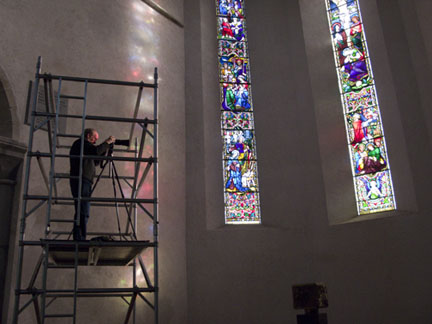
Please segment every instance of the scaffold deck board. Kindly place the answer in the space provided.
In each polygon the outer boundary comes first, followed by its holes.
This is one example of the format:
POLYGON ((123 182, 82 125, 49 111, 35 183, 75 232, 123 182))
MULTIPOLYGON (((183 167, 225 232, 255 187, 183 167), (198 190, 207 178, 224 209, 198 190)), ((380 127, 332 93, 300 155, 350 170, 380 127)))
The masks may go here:
POLYGON ((76 247, 78 250, 78 265, 83 266, 123 266, 127 265, 139 254, 145 249, 150 246, 149 241, 110 241, 106 242, 102 241, 80 241, 77 246, 75 241, 43 240, 44 243, 49 245, 49 255, 57 266, 73 266, 75 263, 75 257, 76 247))

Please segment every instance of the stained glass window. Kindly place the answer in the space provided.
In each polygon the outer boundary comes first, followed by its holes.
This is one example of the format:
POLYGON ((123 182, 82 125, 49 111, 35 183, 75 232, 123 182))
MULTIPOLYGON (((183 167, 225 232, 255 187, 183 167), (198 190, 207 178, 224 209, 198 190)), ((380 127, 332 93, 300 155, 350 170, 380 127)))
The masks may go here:
POLYGON ((223 145, 223 157, 225 220, 225 224, 255 224, 261 222, 258 183, 258 174, 251 85, 244 4, 244 0, 216 0, 219 72, 220 92, 221 130, 223 145))
POLYGON ((326 2, 340 91, 346 127, 348 144, 351 161, 357 205, 357 210, 359 215, 392 210, 396 208, 390 169, 382 123, 375 86, 358 0, 325 0, 326 2))

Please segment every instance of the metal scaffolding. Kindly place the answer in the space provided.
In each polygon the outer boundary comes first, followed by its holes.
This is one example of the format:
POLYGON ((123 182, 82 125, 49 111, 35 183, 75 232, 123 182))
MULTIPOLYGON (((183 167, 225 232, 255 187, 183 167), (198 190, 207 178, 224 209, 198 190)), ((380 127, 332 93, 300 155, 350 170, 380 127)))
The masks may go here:
POLYGON ((103 297, 120 297, 127 305, 123 323, 136 322, 136 302, 139 296, 154 312, 154 323, 158 323, 158 249, 157 146, 157 108, 158 74, 155 68, 153 83, 118 81, 55 75, 41 73, 41 57, 38 58, 35 79, 29 94, 28 103, 31 108, 31 118, 24 181, 24 188, 19 239, 18 261, 13 324, 20 324, 20 314, 31 305, 34 305, 35 323, 44 324, 48 318, 70 319, 76 324, 78 311, 77 302, 78 298, 103 297), (60 145, 60 138, 84 139, 85 124, 87 120, 110 122, 114 122, 130 128, 129 145, 127 149, 112 148, 113 152, 120 152, 120 156, 114 155, 94 156, 84 155, 83 144, 79 155, 71 156, 68 151, 61 153, 62 149, 70 148, 70 145, 60 145), (78 216, 81 201, 91 201, 93 208, 109 207, 116 212, 118 232, 88 232, 97 239, 82 241, 71 240, 71 231, 66 231, 60 227, 66 223, 79 225, 79 219, 59 217, 51 206, 60 205, 73 205, 77 202, 78 216), (92 84, 137 88, 137 95, 133 118, 101 116, 86 114, 89 94, 88 87, 92 84), (125 266, 128 271, 132 271, 132 281, 130 287, 94 288, 79 287, 78 280, 79 269, 84 266, 125 266), (110 180, 114 189, 114 197, 81 197, 83 159, 92 159, 100 161, 104 165, 95 182, 106 179, 110 180), (55 280, 50 269, 73 269, 73 288, 53 288, 48 284, 55 280), (56 160, 72 158, 80 159, 80 176, 76 177, 56 171, 56 160), (144 88, 151 88, 153 100, 153 119, 137 118, 144 88), (47 194, 32 194, 31 165, 35 159, 46 188, 47 194), (68 134, 59 132, 59 118, 81 120, 81 134, 68 134), (64 179, 79 178, 79 191, 77 199, 60 194, 64 179), (26 237, 36 237, 33 228, 26 228, 26 224, 30 217, 43 217, 44 229, 39 240, 26 240, 26 237), (82 114, 69 114, 60 112, 60 99, 65 99, 82 103, 82 114), (48 133, 47 152, 33 151, 35 133, 40 132, 42 128, 48 133), (137 229, 143 218, 152 226, 152 240, 139 240, 137 229), (29 249, 38 249, 40 256, 34 264, 33 273, 23 273, 23 267, 28 264, 26 260, 30 256, 29 249), (49 305, 60 299, 67 300, 73 310, 66 312, 50 312, 49 305), (73 95, 62 93, 62 87, 69 83, 84 85, 84 95, 73 95), (115 161, 133 163, 132 174, 120 176, 114 164, 115 161), (138 198, 138 194, 146 180, 152 182, 152 196, 148 198, 138 198), (39 88, 43 81, 45 111, 37 110, 39 92, 39 88), (153 265, 144 261, 141 253, 146 249, 152 249, 153 265), (147 137, 152 141, 152 156, 147 156, 143 146, 147 137), (124 225, 122 230, 118 209, 125 210, 124 225), (44 168, 43 159, 49 160, 50 166, 48 175, 44 168), (153 266, 153 279, 149 274, 149 269, 153 266), (104 174, 104 169, 108 163, 108 175, 104 174), (53 84, 57 84, 57 90, 53 92, 53 84), (143 278, 136 278, 140 270, 143 278), (127 187, 127 193, 123 191, 122 185, 127 187), (138 129, 139 137, 133 137, 138 129), (138 279, 146 284, 138 285, 138 279), (122 196, 117 198, 117 192, 122 196), (28 285, 23 284, 28 279, 28 285), (47 209, 43 212, 42 206, 47 209))

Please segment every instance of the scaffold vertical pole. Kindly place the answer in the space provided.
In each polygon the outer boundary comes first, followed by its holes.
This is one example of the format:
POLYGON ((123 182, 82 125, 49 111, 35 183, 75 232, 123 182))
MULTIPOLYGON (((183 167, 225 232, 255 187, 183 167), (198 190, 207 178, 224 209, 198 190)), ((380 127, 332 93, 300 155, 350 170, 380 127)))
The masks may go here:
POLYGON ((43 267, 42 290, 42 297, 41 304, 42 318, 41 320, 42 324, 46 323, 45 322, 46 314, 46 296, 47 284, 48 266, 49 258, 48 260, 49 254, 49 246, 46 242, 43 247, 44 251, 43 267))
MULTIPOLYGON (((24 196, 28 195, 29 185, 29 178, 31 163, 31 157, 28 153, 26 157, 25 175, 24 179, 23 198, 23 207, 21 211, 20 229, 19 240, 18 258, 17 281, 16 285, 15 298, 13 320, 12 324, 17 324, 19 311, 20 297, 19 291, 21 288, 22 271, 24 254, 24 245, 21 243, 24 239, 26 221, 26 217, 27 201, 24 196)), ((39 56, 37 61, 35 78, 33 102, 32 103, 32 112, 29 137, 28 152, 32 152, 33 142, 33 133, 35 122, 35 113, 36 109, 38 92, 39 82, 39 76, 41 69, 42 58, 39 56)))
MULTIPOLYGON (((132 207, 134 211, 134 216, 133 221, 132 219, 134 237, 137 238, 138 233, 137 224, 137 211, 136 204, 132 204, 134 205, 130 205, 129 214, 132 214, 132 207)), ((133 287, 135 288, 137 287, 136 280, 136 259, 134 259, 133 262, 133 287)), ((135 150, 134 155, 136 159, 138 157, 137 148, 136 150, 138 143, 137 138, 135 138, 135 150)), ((136 322, 136 306, 134 306, 133 311, 133 324, 137 323, 136 322)), ((141 97, 142 89, 141 87, 138 95, 139 99, 136 104, 136 108, 139 108, 139 102, 141 97)), ((130 137, 129 141, 131 141, 133 131, 133 127, 136 123, 133 123, 130 137)), ((138 162, 135 162, 135 168, 137 163, 138 162)), ((134 117, 136 118, 135 114, 134 117)))
MULTIPOLYGON (((157 183, 158 175, 158 162, 153 165, 154 169, 153 182, 154 180, 153 191, 154 204, 153 211, 154 216, 153 223, 153 228, 155 248, 153 249, 154 253, 154 281, 155 291, 154 295, 155 317, 155 324, 159 324, 159 280, 158 276, 159 272, 158 265, 158 223, 159 225, 158 216, 158 181, 157 183)), ((158 70, 159 69, 155 68, 154 73, 154 117, 153 117, 155 121, 154 125, 153 150, 153 155, 158 159, 158 70)))
MULTIPOLYGON (((51 155, 50 178, 48 200, 45 235, 45 239, 47 239, 50 231, 51 213, 52 201, 52 197, 55 178, 54 179, 55 173, 55 159, 56 151, 57 135, 59 115, 60 100, 60 96, 62 83, 62 79, 60 77, 58 85, 57 104, 55 116, 55 123, 52 142, 51 155)), ((49 135, 51 138, 51 133, 49 135)), ((51 127, 50 130, 51 132, 51 127)))

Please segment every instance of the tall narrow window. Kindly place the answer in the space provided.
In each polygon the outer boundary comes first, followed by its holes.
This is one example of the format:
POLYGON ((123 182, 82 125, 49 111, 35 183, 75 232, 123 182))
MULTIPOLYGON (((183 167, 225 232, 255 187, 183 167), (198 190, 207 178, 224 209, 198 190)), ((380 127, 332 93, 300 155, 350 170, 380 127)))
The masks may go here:
POLYGON ((357 205, 357 210, 359 215, 396 209, 389 163, 375 85, 359 6, 357 0, 325 0, 333 43, 334 54, 346 126, 347 136, 352 168, 357 205))
POLYGON ((244 0, 216 0, 217 14, 218 48, 221 114, 221 129, 223 144, 224 199, 225 203, 225 224, 255 224, 261 222, 259 199, 257 158, 256 151, 251 85, 250 80, 249 59, 246 32, 246 23, 244 7, 244 0))

